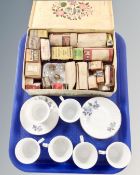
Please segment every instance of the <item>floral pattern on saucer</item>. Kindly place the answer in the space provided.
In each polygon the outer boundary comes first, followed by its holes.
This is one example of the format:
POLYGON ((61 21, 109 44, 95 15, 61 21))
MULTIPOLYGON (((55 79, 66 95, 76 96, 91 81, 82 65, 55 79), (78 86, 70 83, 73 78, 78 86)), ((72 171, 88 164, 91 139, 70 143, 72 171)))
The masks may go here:
POLYGON ((47 98, 44 96, 37 96, 33 98, 35 99, 33 100, 44 100, 46 103, 47 101, 47 103, 50 108, 54 108, 52 101, 51 101, 47 98))
POLYGON ((40 132, 43 130, 42 126, 41 125, 37 126, 39 125, 33 125, 32 129, 35 131, 40 132))
POLYGON ((83 108, 83 114, 86 116, 91 116, 93 112, 93 110, 97 110, 100 106, 97 100, 95 100, 94 103, 88 102, 88 105, 84 107, 83 108))
POLYGON ((29 133, 35 135, 43 135, 48 133, 53 130, 56 126, 58 122, 59 119, 58 108, 57 104, 50 98, 46 96, 35 96, 31 98, 26 101, 23 105, 20 112, 20 121, 23 128, 29 133), (50 115, 48 119, 42 123, 38 124, 33 123, 27 118, 29 117, 27 112, 26 110, 28 106, 28 104, 33 102, 35 100, 43 100, 48 104, 51 109, 50 115))
POLYGON ((80 20, 84 17, 89 17, 87 16, 92 15, 93 11, 93 7, 90 4, 90 2, 86 2, 74 0, 71 0, 67 1, 63 1, 55 2, 52 7, 53 14, 57 15, 56 16, 56 17, 60 17, 65 18, 71 20, 80 20))
POLYGON ((111 122, 109 125, 109 127, 107 127, 107 131, 111 132, 115 130, 116 124, 116 122, 111 122))
POLYGON ((117 133, 120 128, 121 124, 121 113, 119 109, 116 104, 112 101, 106 98, 102 97, 95 97, 88 100, 83 104, 82 108, 82 112, 80 118, 80 122, 83 129, 88 135, 97 139, 107 139, 113 136, 117 133))

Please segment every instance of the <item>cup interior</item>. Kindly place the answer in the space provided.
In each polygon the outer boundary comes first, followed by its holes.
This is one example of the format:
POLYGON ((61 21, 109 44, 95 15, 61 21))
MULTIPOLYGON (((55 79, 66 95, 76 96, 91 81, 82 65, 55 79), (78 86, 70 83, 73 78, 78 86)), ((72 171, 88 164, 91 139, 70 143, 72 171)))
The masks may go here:
POLYGON ((73 122, 77 121, 79 119, 81 110, 81 106, 78 101, 77 101, 73 99, 67 99, 62 102, 61 103, 59 107, 60 111, 60 116, 62 119, 63 120, 70 123, 73 122))
POLYGON ((48 117, 50 112, 49 106, 48 105, 45 101, 41 100, 35 100, 37 101, 33 101, 35 102, 31 104, 30 109, 30 118, 33 122, 38 123, 44 122, 48 117))
POLYGON ((40 147, 37 141, 33 140, 35 139, 25 138, 27 139, 22 139, 21 142, 20 140, 16 146, 15 150, 15 154, 17 158, 21 163, 28 164, 35 162, 38 158, 40 154, 40 147))
POLYGON ((55 137, 50 143, 49 146, 48 150, 49 148, 49 152, 50 156, 54 161, 59 162, 64 162, 68 160, 71 156, 72 155, 73 147, 71 141, 67 138, 63 136, 57 136, 59 137, 55 137))
POLYGON ((91 144, 87 142, 83 142, 85 143, 81 143, 76 146, 73 153, 73 159, 75 163, 78 167, 83 169, 87 169, 91 168, 96 164, 98 156, 96 148, 91 144))
POLYGON ((107 154, 106 154, 108 162, 110 163, 110 165, 116 168, 122 168, 126 167, 129 163, 131 158, 131 154, 130 150, 127 145, 124 145, 126 144, 120 142, 116 142, 116 143, 111 144, 107 150, 107 154))

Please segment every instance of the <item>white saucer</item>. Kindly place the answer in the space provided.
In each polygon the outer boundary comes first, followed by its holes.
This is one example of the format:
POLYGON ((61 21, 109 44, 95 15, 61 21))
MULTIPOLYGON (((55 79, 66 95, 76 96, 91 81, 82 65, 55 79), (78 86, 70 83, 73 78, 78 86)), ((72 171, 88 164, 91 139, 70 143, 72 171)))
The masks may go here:
POLYGON ((20 121, 24 129, 31 134, 36 135, 43 135, 48 133, 52 130, 54 129, 57 124, 59 119, 58 110, 57 104, 50 98, 45 96, 36 96, 34 97, 33 97, 26 101, 23 105, 20 112, 20 121), (35 100, 38 100, 39 99, 43 100, 52 108, 49 116, 47 120, 40 124, 34 124, 27 118, 29 117, 26 108, 27 110, 27 106, 35 100))
POLYGON ((82 114, 80 118, 81 125, 85 132, 89 135, 95 138, 100 139, 106 139, 111 137, 115 135, 119 129, 121 125, 121 114, 119 109, 115 103, 110 100, 106 98, 100 97, 96 97, 94 98, 89 99, 91 100, 86 101, 82 108, 82 114))

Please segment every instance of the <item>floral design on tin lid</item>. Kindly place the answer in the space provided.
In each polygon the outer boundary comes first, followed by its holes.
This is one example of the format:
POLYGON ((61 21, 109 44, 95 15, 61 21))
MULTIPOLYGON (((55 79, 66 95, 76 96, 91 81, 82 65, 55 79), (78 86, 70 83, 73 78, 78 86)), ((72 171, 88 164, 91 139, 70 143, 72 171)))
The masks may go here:
POLYGON ((93 11, 93 7, 91 6, 89 2, 80 1, 74 0, 70 0, 66 1, 63 1, 55 2, 52 7, 53 14, 57 15, 56 16, 56 17, 60 17, 65 18, 71 20, 80 20, 84 17, 89 17, 87 16, 92 15, 93 11))

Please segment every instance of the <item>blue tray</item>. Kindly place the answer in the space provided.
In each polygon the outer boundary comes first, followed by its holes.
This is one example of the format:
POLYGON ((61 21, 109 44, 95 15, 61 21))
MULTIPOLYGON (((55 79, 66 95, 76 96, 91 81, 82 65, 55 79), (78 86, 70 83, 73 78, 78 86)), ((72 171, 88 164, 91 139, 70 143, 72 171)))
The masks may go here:
MULTIPOLYGON (((86 170, 81 169, 74 165, 72 158, 64 163, 57 163, 51 160, 48 154, 48 150, 42 147, 41 155, 38 161, 33 164, 25 165, 19 162, 16 158, 14 152, 15 146, 19 140, 26 137, 30 137, 34 138, 38 140, 42 137, 46 138, 46 142, 49 142, 54 136, 59 135, 64 135, 70 138, 74 146, 79 143, 79 137, 81 134, 84 135, 85 140, 90 142, 95 145, 98 150, 105 150, 109 144, 115 141, 120 141, 126 143, 131 149, 130 128, 129 112, 128 93, 127 75, 126 52, 126 47, 124 41, 120 35, 116 34, 117 49, 118 67, 117 73, 118 87, 117 91, 110 99, 116 103, 120 109, 122 114, 122 124, 120 129, 118 133, 113 137, 109 139, 103 140, 99 140, 92 138, 85 133, 80 126, 80 122, 78 121, 73 124, 64 123, 60 118, 58 124, 55 129, 48 134, 41 136, 35 136, 30 134, 25 131, 21 125, 20 120, 20 109, 23 104, 27 99, 31 98, 22 88, 22 74, 23 60, 24 50, 26 35, 22 38, 19 46, 18 55, 18 59, 16 75, 15 94, 13 104, 13 109, 11 125, 11 130, 9 148, 9 153, 12 163, 19 169, 26 172, 35 172, 58 173, 71 173, 94 174, 113 174, 118 172, 123 169, 116 169, 110 166, 107 162, 104 156, 100 155, 97 164, 93 168, 86 170)), ((80 100, 81 105, 90 98, 84 97, 78 97, 74 99, 80 100)), ((52 96, 51 98, 58 104, 60 103, 60 98, 52 96)))

